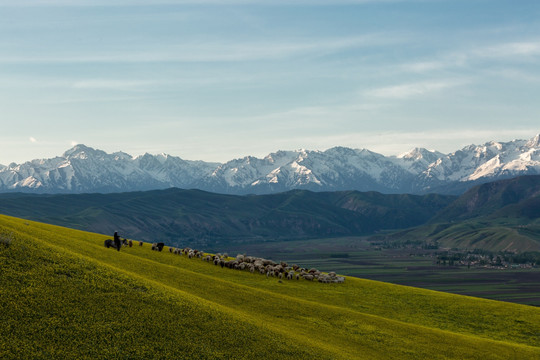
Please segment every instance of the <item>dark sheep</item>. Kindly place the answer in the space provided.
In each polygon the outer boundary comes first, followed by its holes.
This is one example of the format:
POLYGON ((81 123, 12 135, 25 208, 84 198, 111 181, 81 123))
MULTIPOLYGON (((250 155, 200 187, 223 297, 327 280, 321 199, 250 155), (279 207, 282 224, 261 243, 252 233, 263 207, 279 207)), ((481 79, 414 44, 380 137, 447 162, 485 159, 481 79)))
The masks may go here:
POLYGON ((139 246, 143 246, 143 241, 139 241, 139 246))
POLYGON ((107 248, 114 247, 114 243, 113 240, 109 239, 107 239, 106 241, 105 239, 104 246, 107 248))
POLYGON ((164 245, 164 243, 163 242, 159 242, 158 244, 157 242, 157 248, 160 253, 163 249, 164 245))
POLYGON ((134 241, 130 240, 128 241, 128 245, 130 248, 133 247, 133 242, 134 241))

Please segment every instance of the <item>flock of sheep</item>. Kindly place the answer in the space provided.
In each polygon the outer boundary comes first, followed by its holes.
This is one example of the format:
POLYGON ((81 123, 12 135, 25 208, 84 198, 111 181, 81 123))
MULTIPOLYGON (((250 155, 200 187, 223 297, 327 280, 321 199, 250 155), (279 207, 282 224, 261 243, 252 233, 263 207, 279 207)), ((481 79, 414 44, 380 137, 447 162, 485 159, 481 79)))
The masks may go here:
MULTIPOLYGON (((281 283, 281 279, 291 280, 295 279, 298 280, 302 279, 310 281, 316 280, 322 283, 344 283, 345 277, 337 276, 335 272, 324 273, 314 268, 308 269, 299 267, 298 265, 289 266, 286 262, 277 263, 271 260, 239 254, 234 258, 229 257, 228 254, 207 254, 201 251, 194 249, 169 247, 169 252, 178 255, 186 255, 190 258, 198 258, 211 263, 222 268, 248 271, 252 273, 257 273, 271 277, 277 277, 281 283)), ((151 249, 160 252, 164 249, 165 245, 161 243, 153 243, 151 249)), ((134 244, 132 240, 123 239, 121 246, 127 246, 132 247, 134 244)), ((109 239, 105 241, 105 247, 111 247, 116 248, 112 240, 109 239)), ((143 242, 139 241, 139 246, 143 246, 143 242)))
MULTIPOLYGON (((247 256, 239 254, 234 259, 225 254, 207 254, 201 251, 187 247, 182 249, 179 248, 169 247, 169 252, 178 255, 186 255, 190 258, 198 258, 211 263, 222 268, 225 267, 231 269, 248 271, 252 273, 257 273, 271 277, 277 277, 281 282, 281 279, 291 280, 295 279, 298 280, 302 279, 312 281, 316 280, 322 283, 343 283, 346 278, 339 276, 334 272, 324 273, 314 268, 310 269, 302 268, 297 265, 290 266, 284 262, 277 263, 271 260, 251 256, 247 256)), ((151 250, 162 251, 164 247, 164 243, 154 243, 151 250)))

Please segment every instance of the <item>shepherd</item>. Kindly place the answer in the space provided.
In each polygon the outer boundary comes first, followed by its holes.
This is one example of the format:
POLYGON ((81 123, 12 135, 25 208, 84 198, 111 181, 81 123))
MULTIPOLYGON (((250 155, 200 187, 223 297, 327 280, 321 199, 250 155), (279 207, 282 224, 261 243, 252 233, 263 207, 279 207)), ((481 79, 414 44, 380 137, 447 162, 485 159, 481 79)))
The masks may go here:
POLYGON ((115 232, 114 235, 114 244, 118 252, 119 250, 120 252, 121 243, 120 236, 119 238, 118 232, 115 232))

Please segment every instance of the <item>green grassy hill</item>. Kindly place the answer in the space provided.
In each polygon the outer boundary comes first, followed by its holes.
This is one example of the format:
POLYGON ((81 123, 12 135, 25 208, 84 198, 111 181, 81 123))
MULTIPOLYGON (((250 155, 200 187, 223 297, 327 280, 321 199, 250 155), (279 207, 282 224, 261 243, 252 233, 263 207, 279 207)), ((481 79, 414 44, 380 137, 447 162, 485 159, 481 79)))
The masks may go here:
POLYGON ((441 247, 465 249, 481 249, 494 252, 505 251, 517 252, 540 251, 540 176, 524 176, 480 185, 472 188, 438 213, 427 223, 414 228, 399 231, 381 237, 387 241, 399 243, 410 242, 425 242, 430 243, 437 242, 441 247))
POLYGON ((0 216, 0 359, 49 359, 53 358, 114 359, 231 359, 271 358, 276 359, 486 359, 540 359, 540 308, 461 296, 347 277, 345 284, 324 284, 302 280, 282 281, 257 274, 221 268, 200 260, 165 252, 152 252, 148 244, 118 251, 103 247, 105 236, 0 216))

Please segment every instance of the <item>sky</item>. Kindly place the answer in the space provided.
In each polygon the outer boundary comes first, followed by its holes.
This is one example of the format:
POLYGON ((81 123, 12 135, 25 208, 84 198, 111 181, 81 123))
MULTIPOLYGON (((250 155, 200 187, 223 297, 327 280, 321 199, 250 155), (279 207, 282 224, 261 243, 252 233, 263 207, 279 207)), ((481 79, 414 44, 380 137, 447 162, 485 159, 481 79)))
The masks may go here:
POLYGON ((123 151, 132 155, 166 153, 186 159, 222 162, 249 155, 261 157, 278 150, 324 150, 336 146, 367 149, 386 155, 397 155, 418 146, 449 153, 470 144, 531 138, 540 132, 540 0, 207 0, 0 0, 0 165, 58 156, 78 143, 109 152, 123 151))

